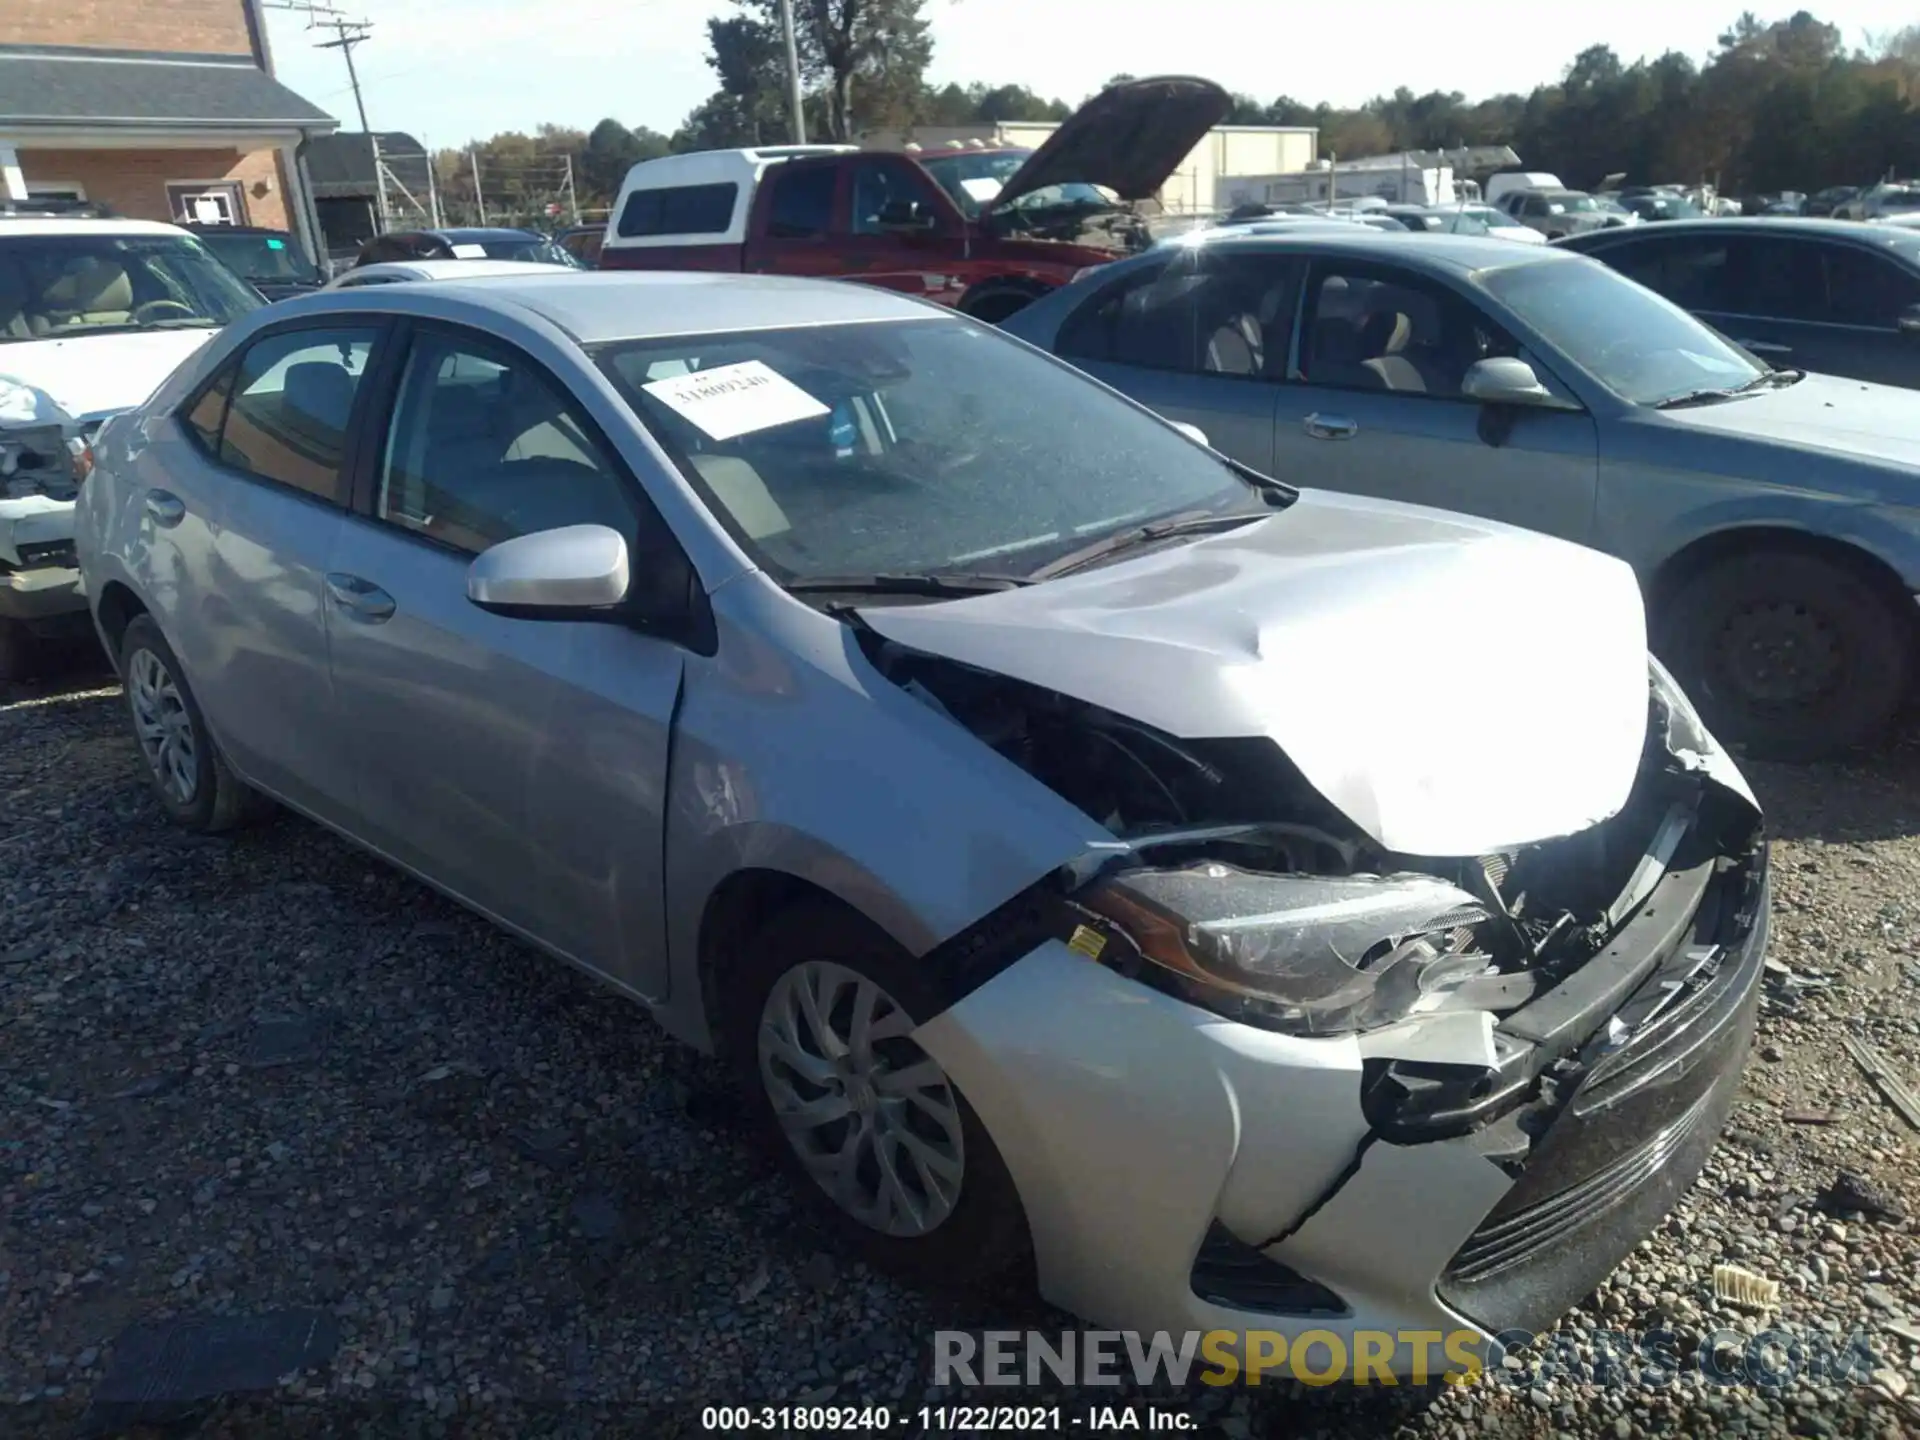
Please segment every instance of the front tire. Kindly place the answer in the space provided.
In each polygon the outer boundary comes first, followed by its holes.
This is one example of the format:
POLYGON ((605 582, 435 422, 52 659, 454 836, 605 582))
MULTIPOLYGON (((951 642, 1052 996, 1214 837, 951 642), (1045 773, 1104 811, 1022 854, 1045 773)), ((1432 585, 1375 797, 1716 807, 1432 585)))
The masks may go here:
POLYGON ((187 830, 209 834, 230 829, 254 819, 268 807, 265 799, 236 778, 219 754, 179 662, 153 619, 143 614, 130 621, 122 640, 119 663, 132 731, 156 796, 171 820, 187 830))
POLYGON ((922 1281, 968 1287, 1001 1278, 1029 1252, 1025 1216, 1011 1178, 985 1127, 952 1080, 912 1037, 916 1026, 943 1008, 914 961, 877 928, 830 901, 807 901, 778 913, 747 939, 725 976, 723 1022, 728 1055, 762 1141, 812 1209, 873 1263, 922 1281))
POLYGON ((1656 623, 1664 656, 1715 734, 1758 758, 1794 761, 1821 760, 1882 739, 1908 694, 1916 635, 1910 618, 1860 572, 1823 556, 1775 549, 1758 550, 1716 562, 1685 581, 1670 594, 1656 623))

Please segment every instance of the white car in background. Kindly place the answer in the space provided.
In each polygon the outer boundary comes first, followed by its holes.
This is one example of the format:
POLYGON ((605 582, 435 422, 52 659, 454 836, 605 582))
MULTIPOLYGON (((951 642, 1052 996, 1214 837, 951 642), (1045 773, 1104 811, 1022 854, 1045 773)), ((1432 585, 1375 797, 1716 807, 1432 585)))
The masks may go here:
POLYGON ((381 262, 359 266, 342 273, 328 283, 325 289, 336 290, 395 283, 457 279, 468 280, 484 277, 550 272, 553 266, 539 262, 468 259, 440 259, 381 262))
POLYGON ((0 679, 19 679, 33 671, 44 640, 88 634, 91 628, 73 553, 73 502, 89 467, 91 436, 107 418, 144 401, 160 382, 226 324, 266 303, 187 231, 170 225, 117 218, 0 218, 0 679))

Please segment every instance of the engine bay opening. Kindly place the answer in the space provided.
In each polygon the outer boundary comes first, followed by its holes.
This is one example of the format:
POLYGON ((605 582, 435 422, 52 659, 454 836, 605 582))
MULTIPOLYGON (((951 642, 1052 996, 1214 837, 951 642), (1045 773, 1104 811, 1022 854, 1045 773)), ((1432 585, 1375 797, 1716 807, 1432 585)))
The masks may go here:
POLYGON ((1264 738, 1187 740, 1032 684, 906 648, 867 634, 862 641, 883 674, 1109 829, 1129 849, 1070 895, 1084 923, 1101 933, 1102 959, 1159 986, 1247 1021, 1304 1034, 1353 1033, 1416 1015, 1461 1008, 1510 1015, 1602 953, 1679 856, 1750 853, 1759 842, 1757 817, 1740 797, 1711 781, 1690 751, 1703 737, 1650 677, 1647 733, 1635 786, 1618 813, 1585 831, 1500 853, 1468 857, 1418 856, 1388 852, 1317 792, 1277 745, 1264 738))

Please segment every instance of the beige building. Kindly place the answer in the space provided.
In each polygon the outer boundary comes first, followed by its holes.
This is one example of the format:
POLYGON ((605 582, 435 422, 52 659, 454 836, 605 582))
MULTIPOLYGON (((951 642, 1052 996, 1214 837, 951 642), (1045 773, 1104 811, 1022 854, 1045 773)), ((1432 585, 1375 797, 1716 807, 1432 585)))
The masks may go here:
MULTIPOLYGON (((1160 203, 1170 213, 1209 213, 1214 210, 1218 182, 1229 177, 1267 175, 1307 169, 1318 159, 1316 127, 1222 125, 1210 130, 1160 190, 1160 203)), ((917 144, 924 151, 979 145, 1038 147, 1058 128, 1057 122, 1001 122, 953 126, 922 126, 901 130, 871 132, 861 137, 863 148, 896 150, 917 144)))
POLYGON ((274 80, 259 0, 0 0, 0 200, 69 199, 101 203, 130 218, 262 225, 288 229, 310 241, 314 227, 294 154, 304 138, 334 131, 335 119, 274 80))

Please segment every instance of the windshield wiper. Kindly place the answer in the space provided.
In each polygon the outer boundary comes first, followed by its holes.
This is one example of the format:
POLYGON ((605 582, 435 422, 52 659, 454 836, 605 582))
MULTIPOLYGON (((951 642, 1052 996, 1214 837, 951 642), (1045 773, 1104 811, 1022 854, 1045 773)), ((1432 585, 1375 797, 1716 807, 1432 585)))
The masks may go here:
POLYGON ((1774 385, 1791 385, 1804 378, 1805 372, 1799 369, 1781 368, 1764 372, 1737 386, 1694 390, 1670 397, 1657 403, 1653 408, 1661 410, 1682 408, 1736 399, 1774 385))
POLYGON ((1266 503, 1276 508, 1283 508, 1297 500, 1299 492, 1296 487, 1264 474, 1228 456, 1220 455, 1221 459, 1236 476, 1257 491, 1266 503))
POLYGON ((808 576, 782 582, 783 588, 792 593, 868 593, 886 595, 913 595, 950 598, 996 593, 1030 584, 1030 580, 1019 576, 959 572, 929 573, 882 573, 808 576))
POLYGON ((1260 514, 1241 511, 1228 513, 1209 512, 1178 515, 1121 531, 1066 554, 1033 572, 1032 580, 1045 580, 1077 570, 1092 562, 1118 552, 1171 537, 1237 528, 1266 518, 1260 514))

